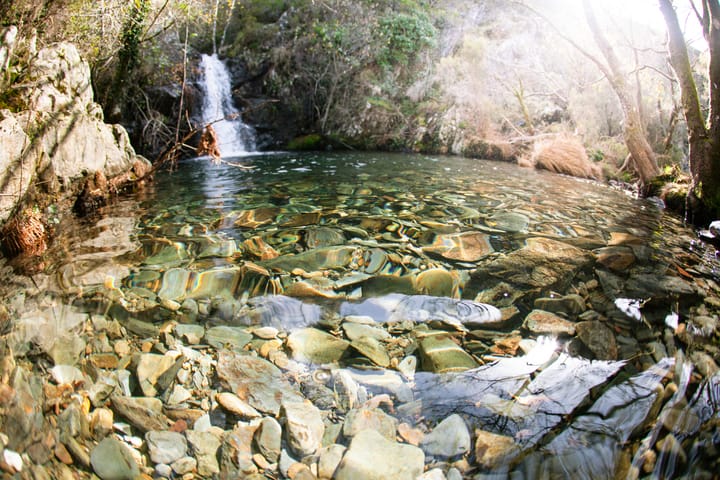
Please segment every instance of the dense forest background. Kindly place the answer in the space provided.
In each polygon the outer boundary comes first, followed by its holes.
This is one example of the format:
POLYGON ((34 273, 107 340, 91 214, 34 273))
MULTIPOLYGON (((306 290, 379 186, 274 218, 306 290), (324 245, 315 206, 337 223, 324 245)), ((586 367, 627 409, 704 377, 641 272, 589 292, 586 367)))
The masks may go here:
MULTIPOLYGON (((137 150, 152 159, 192 126, 197 103, 198 54, 217 52, 231 68, 235 98, 245 120, 256 128, 260 148, 359 148, 444 153, 508 160, 528 158, 539 141, 551 137, 581 142, 593 167, 586 176, 633 181, 638 173, 630 168, 621 101, 598 62, 604 57, 580 3, 549 0, 523 2, 452 0, 192 0, 21 0, 0 5, 0 23, 17 25, 25 42, 14 55, 15 68, 8 69, 3 84, 22 83, 22 53, 30 54, 36 43, 72 41, 91 64, 96 99, 104 108, 106 121, 125 124, 137 150)), ((664 25, 631 15, 627 8, 596 8, 595 18, 619 61, 618 68, 637 108, 645 135, 656 156, 660 171, 677 179, 687 167, 687 133, 681 107, 680 90, 669 62, 664 25)), ((690 42, 690 58, 702 105, 707 105, 708 53, 690 42)), ((13 88, 4 88, 0 97, 0 107, 13 109, 13 88)), ((685 25, 698 19, 680 18, 685 25)))

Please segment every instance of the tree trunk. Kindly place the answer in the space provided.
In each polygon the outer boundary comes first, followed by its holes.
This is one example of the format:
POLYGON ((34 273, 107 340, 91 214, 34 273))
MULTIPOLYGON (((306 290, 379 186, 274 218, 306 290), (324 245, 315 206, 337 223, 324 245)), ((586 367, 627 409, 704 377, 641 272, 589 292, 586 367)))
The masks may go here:
POLYGON ((688 192, 687 211, 691 221, 699 225, 716 218, 720 215, 720 4, 715 0, 702 0, 703 11, 701 21, 703 22, 704 34, 709 46, 710 58, 708 74, 710 94, 710 106, 708 120, 704 119, 684 37, 671 0, 658 0, 668 31, 668 46, 671 64, 679 83, 681 91, 681 100, 688 131, 691 184, 688 192))
POLYGON ((607 63, 607 66, 598 61, 595 62, 601 69, 609 81, 619 100, 624 117, 623 133, 625 142, 631 156, 635 172, 637 173, 641 184, 641 191, 645 191, 651 180, 658 175, 659 171, 655 155, 645 135, 639 108, 634 100, 621 68, 620 63, 612 47, 605 37, 598 24, 591 6, 589 0, 582 0, 587 22, 591 30, 596 43, 607 63))

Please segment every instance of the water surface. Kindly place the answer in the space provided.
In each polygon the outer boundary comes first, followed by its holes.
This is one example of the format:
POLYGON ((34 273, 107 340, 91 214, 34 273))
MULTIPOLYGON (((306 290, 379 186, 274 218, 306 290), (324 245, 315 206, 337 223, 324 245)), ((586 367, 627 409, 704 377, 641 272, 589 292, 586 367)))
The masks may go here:
POLYGON ((106 207, 99 218, 63 229, 63 238, 49 255, 46 269, 55 272, 60 296, 99 299, 142 321, 240 325, 267 324, 291 331, 311 327, 341 332, 337 325, 351 312, 383 325, 392 335, 382 340, 388 363, 358 348, 333 365, 356 373, 387 372, 395 387, 367 380, 366 388, 392 395, 398 420, 426 428, 457 412, 473 430, 509 439, 511 445, 500 459, 485 459, 481 448, 470 453, 470 476, 492 471, 512 478, 575 475, 579 478, 614 478, 617 472, 635 477, 642 469, 669 477, 709 466, 706 450, 717 438, 707 435, 707 422, 717 418, 717 375, 707 371, 689 383, 686 360, 708 340, 699 317, 716 315, 718 280, 715 258, 680 221, 650 201, 634 199, 624 192, 591 182, 486 161, 423 155, 358 153, 282 154, 247 156, 217 167, 201 159, 182 161, 174 172, 159 174, 149 190, 106 207), (502 322, 452 323, 462 306, 446 299, 477 301, 502 309, 502 322), (419 313, 379 319, 377 303, 398 294, 421 297, 419 313), (655 443, 671 434, 685 451, 682 462, 672 450, 651 465, 647 451, 662 451, 655 443), (537 312, 553 312, 563 327, 532 324, 537 312), (415 373, 398 375, 398 364, 411 355, 419 359, 415 373), (451 358, 431 350, 431 336, 446 348, 463 350, 451 358), (434 308, 447 310, 447 315, 426 313, 434 308))

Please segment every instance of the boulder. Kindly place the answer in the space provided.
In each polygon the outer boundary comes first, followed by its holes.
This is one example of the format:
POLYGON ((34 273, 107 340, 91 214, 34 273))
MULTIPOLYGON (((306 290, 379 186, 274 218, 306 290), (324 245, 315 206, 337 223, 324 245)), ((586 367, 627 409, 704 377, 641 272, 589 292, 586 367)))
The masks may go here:
POLYGON ((100 172, 108 178, 126 176, 128 181, 138 175, 138 161, 148 167, 148 162, 135 154, 125 129, 120 126, 104 124, 101 106, 94 102, 89 64, 82 59, 76 47, 69 43, 60 42, 41 49, 24 70, 23 84, 33 88, 16 88, 18 95, 16 105, 26 106, 26 110, 13 113, 9 110, 0 110, 0 170, 3 174, 0 190, 0 222, 6 221, 17 203, 25 196, 33 179, 42 176, 51 191, 60 192, 56 177, 64 187, 62 192, 72 192, 68 185, 82 179, 87 173, 100 172))

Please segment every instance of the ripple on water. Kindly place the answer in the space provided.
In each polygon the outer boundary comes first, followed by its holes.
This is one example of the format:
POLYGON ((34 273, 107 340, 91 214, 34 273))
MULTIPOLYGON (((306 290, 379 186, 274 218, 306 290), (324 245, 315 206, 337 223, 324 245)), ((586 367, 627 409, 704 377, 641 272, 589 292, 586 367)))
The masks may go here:
MULTIPOLYGON (((458 158, 348 153, 254 156, 252 169, 217 169, 205 163, 181 163, 173 175, 159 175, 150 195, 106 208, 104 224, 68 233, 69 241, 50 252, 63 292, 102 294, 133 331, 154 331, 138 325, 148 318, 270 327, 279 333, 241 345, 289 369, 296 360, 335 392, 340 406, 389 401, 395 415, 410 427, 429 431, 452 413, 459 413, 474 433, 475 451, 469 458, 481 472, 514 470, 529 477, 573 471, 588 478, 609 477, 630 457, 639 469, 643 459, 661 455, 654 468, 658 477, 671 473, 678 451, 694 449, 693 438, 714 439, 707 426, 717 411, 718 376, 713 374, 712 348, 703 353, 704 379, 689 389, 690 373, 670 401, 668 379, 677 369, 668 355, 716 336, 720 291, 716 260, 695 243, 692 232, 653 205, 591 182, 522 169, 511 165, 458 158), (566 328, 547 339, 535 320, 545 318, 566 328), (110 247, 114 214, 121 226, 117 250, 110 247), (651 427, 652 416, 661 411, 662 427, 651 427), (657 436, 672 433, 663 451, 657 436)), ((252 406, 277 415, 276 394, 292 389, 269 362, 252 361, 248 368, 266 371, 278 384, 268 386, 267 405, 252 406)), ((219 361, 224 381, 239 388, 233 371, 248 359, 225 355, 219 361)), ((252 378, 253 389, 266 379, 252 378)))

